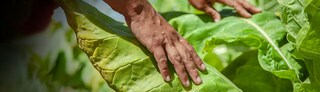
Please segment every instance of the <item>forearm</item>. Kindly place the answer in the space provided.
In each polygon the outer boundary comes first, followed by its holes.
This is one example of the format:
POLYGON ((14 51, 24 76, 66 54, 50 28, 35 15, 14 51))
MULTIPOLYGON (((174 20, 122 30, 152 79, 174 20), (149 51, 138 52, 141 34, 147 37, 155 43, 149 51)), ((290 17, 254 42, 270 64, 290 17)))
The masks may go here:
POLYGON ((144 18, 151 18, 157 15, 156 11, 153 8, 150 3, 146 0, 104 0, 112 9, 118 12, 124 16, 129 26, 130 26, 131 21, 136 20, 142 20, 144 18))

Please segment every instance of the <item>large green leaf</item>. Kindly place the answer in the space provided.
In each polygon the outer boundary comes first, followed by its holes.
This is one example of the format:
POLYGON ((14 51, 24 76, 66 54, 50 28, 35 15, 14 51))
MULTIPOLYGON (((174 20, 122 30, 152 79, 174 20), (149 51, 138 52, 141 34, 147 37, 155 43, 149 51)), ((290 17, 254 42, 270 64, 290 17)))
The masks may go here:
POLYGON ((262 13, 254 16, 250 19, 246 19, 232 16, 224 19, 220 22, 216 23, 208 22, 204 22, 210 18, 205 18, 203 19, 195 15, 190 14, 188 15, 184 15, 180 17, 173 19, 169 21, 182 35, 184 37, 193 45, 195 49, 202 58, 205 53, 201 50, 204 50, 205 46, 211 46, 215 44, 220 44, 229 43, 232 45, 239 45, 243 44, 254 47, 259 47, 262 42, 268 42, 266 36, 269 39, 276 41, 282 40, 285 34, 285 32, 282 26, 280 21, 271 13, 262 13), (258 30, 262 28, 264 30, 258 30))
POLYGON ((305 22, 305 25, 299 25, 306 27, 305 29, 301 29, 297 35, 297 48, 298 52, 302 52, 299 54, 302 55, 306 58, 308 59, 312 59, 316 61, 320 61, 318 60, 320 57, 320 48, 317 47, 320 46, 320 36, 317 35, 320 33, 320 26, 319 28, 320 20, 320 1, 318 0, 313 0, 305 9, 305 13, 308 14, 304 17, 307 18, 308 18, 308 22, 305 22))
POLYGON ((276 17, 276 16, 271 13, 261 13, 263 14, 258 14, 254 16, 250 19, 246 19, 235 17, 228 17, 217 23, 209 23, 202 25, 206 19, 201 19, 194 15, 188 15, 182 16, 178 18, 172 19, 170 22, 174 27, 178 29, 179 33, 189 41, 193 45, 195 49, 202 58, 207 57, 205 56, 212 52, 212 48, 219 44, 240 45, 245 45, 253 47, 260 48, 261 56, 259 60, 263 68, 269 71, 278 70, 274 67, 270 67, 273 65, 264 65, 267 63, 278 63, 285 67, 287 67, 291 65, 287 59, 287 58, 281 51, 277 43, 279 41, 283 40, 286 33, 284 29, 281 25, 281 23, 276 17), (263 58, 263 55, 272 55, 266 51, 269 51, 263 49, 269 49, 274 50, 276 55, 281 56, 278 58, 263 58))
POLYGON ((320 1, 318 0, 313 0, 305 9, 305 11, 307 14, 309 25, 310 28, 307 30, 305 29, 300 31, 297 36, 297 45, 296 43, 297 49, 297 55, 299 55, 305 58, 305 63, 307 67, 308 71, 310 75, 309 80, 310 78, 310 83, 313 89, 313 91, 320 91, 320 87, 319 89, 320 83, 320 48, 317 46, 320 46, 320 35, 319 37, 320 31, 320 26, 319 28, 320 22, 320 1))
MULTIPOLYGON (((298 76, 295 72, 300 70, 301 66, 292 62, 296 61, 290 56, 290 53, 288 57, 287 52, 290 50, 289 45, 285 45, 284 48, 279 48, 282 46, 277 43, 284 43, 280 41, 282 41, 286 34, 285 30, 282 25, 280 20, 273 14, 268 12, 255 15, 251 19, 247 19, 236 17, 231 16, 224 19, 217 23, 207 22, 204 21, 209 19, 202 16, 198 16, 190 14, 181 16, 173 19, 170 22, 179 32, 182 36, 186 38, 195 49, 201 58, 212 57, 212 51, 214 47, 220 44, 225 44, 229 46, 239 46, 244 45, 258 49, 259 49, 259 55, 251 55, 251 57, 259 57, 258 61, 262 67, 258 69, 262 69, 269 71, 273 73, 280 78, 293 79, 297 80, 298 76)), ((287 83, 286 85, 283 85, 283 87, 289 87, 293 85, 287 83)), ((218 61, 204 61, 207 62, 220 62, 218 61)), ((277 78, 274 75, 267 75, 272 77, 277 78)), ((253 83, 251 85, 260 86, 253 83)), ((281 79, 275 82, 285 80, 281 79)), ((264 73, 267 74, 272 74, 270 73, 264 73)), ((235 62, 234 60, 231 64, 235 62)), ((232 71, 237 71, 236 69, 232 71)), ((260 70, 258 71, 264 71, 260 70)))
POLYGON ((248 51, 244 53, 233 61, 228 67, 222 71, 223 74, 231 80, 240 88, 244 91, 247 92, 258 92, 256 91, 263 92, 290 92, 293 90, 291 82, 287 79, 279 78, 271 73, 266 71, 260 67, 257 57, 253 57, 258 54, 256 49, 251 51, 248 51))
MULTIPOLYGON (((156 66, 157 65, 151 54, 145 47, 140 44, 125 26, 121 23, 117 22, 106 16, 97 10, 95 8, 80 0, 60 0, 59 3, 63 8, 68 18, 69 25, 75 30, 80 47, 88 56, 91 62, 96 69, 100 72, 103 77, 111 87, 117 91, 186 91, 184 90, 193 91, 223 91, 221 92, 230 91, 241 91, 231 82, 216 70, 212 67, 208 66, 207 71, 199 73, 204 82, 200 85, 192 85, 191 87, 185 88, 182 86, 176 74, 172 74, 173 78, 172 82, 165 82, 162 78, 156 66)), ((173 71, 172 66, 169 70, 173 71)))
POLYGON ((310 77, 309 76, 310 83, 300 83, 299 85, 295 86, 298 92, 299 91, 320 91, 320 87, 319 89, 320 83, 320 65, 319 61, 320 57, 320 50, 318 46, 320 46, 320 37, 318 36, 320 28, 319 29, 320 13, 320 1, 318 0, 278 0, 278 1, 282 6, 282 13, 283 11, 282 18, 281 18, 289 34, 288 36, 288 40, 295 46, 295 52, 292 54, 297 58, 303 60, 309 73, 310 77))

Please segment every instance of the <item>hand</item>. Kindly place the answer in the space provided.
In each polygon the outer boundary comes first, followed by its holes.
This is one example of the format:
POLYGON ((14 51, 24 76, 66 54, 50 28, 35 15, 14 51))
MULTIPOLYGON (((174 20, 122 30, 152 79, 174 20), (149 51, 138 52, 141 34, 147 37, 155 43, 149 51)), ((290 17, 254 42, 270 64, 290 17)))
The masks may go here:
POLYGON ((212 7, 210 6, 216 2, 224 4, 235 8, 236 11, 242 16, 246 18, 250 18, 251 16, 252 15, 249 13, 255 14, 261 12, 261 10, 248 3, 246 0, 189 0, 190 3, 197 9, 204 11, 206 14, 210 15, 215 22, 219 21, 221 18, 220 14, 212 7))
POLYGON ((196 53, 192 46, 183 38, 179 35, 171 25, 153 9, 151 5, 145 0, 128 0, 126 9, 118 9, 118 11, 125 11, 120 13, 124 15, 127 23, 133 33, 136 37, 143 45, 147 47, 150 52, 152 52, 158 64, 158 67, 161 73, 161 74, 165 81, 171 81, 168 67, 167 62, 168 58, 174 66, 175 70, 177 73, 179 78, 183 85, 187 87, 191 85, 188 79, 188 73, 195 84, 201 84, 202 82, 198 73, 198 68, 205 71, 205 66, 202 61, 196 53))

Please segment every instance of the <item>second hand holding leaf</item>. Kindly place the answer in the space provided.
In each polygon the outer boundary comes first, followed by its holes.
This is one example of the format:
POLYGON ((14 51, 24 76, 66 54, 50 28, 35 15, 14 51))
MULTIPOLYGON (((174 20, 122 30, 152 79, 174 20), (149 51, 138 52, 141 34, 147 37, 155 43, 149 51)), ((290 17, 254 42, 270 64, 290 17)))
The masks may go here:
POLYGON ((261 11, 261 10, 252 5, 248 2, 245 0, 189 0, 190 4, 194 6, 195 8, 205 12, 206 14, 210 15, 215 22, 217 22, 221 20, 221 17, 219 13, 216 9, 212 7, 212 4, 216 3, 216 2, 230 6, 234 8, 242 17, 246 18, 250 18, 252 13, 253 14, 260 13, 261 11))

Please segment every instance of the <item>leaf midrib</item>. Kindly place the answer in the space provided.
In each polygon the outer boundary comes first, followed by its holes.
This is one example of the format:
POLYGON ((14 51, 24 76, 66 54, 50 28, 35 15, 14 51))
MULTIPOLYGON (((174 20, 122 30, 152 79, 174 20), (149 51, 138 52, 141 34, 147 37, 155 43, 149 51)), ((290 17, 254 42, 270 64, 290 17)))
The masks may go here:
POLYGON ((271 45, 278 53, 288 66, 290 68, 288 69, 293 69, 293 68, 289 63, 289 62, 285 56, 281 51, 280 49, 271 38, 272 37, 269 37, 265 31, 255 23, 250 20, 246 19, 241 19, 243 20, 247 23, 251 25, 255 28, 257 29, 257 30, 265 39, 266 40, 270 43, 268 44, 272 44, 271 45))

